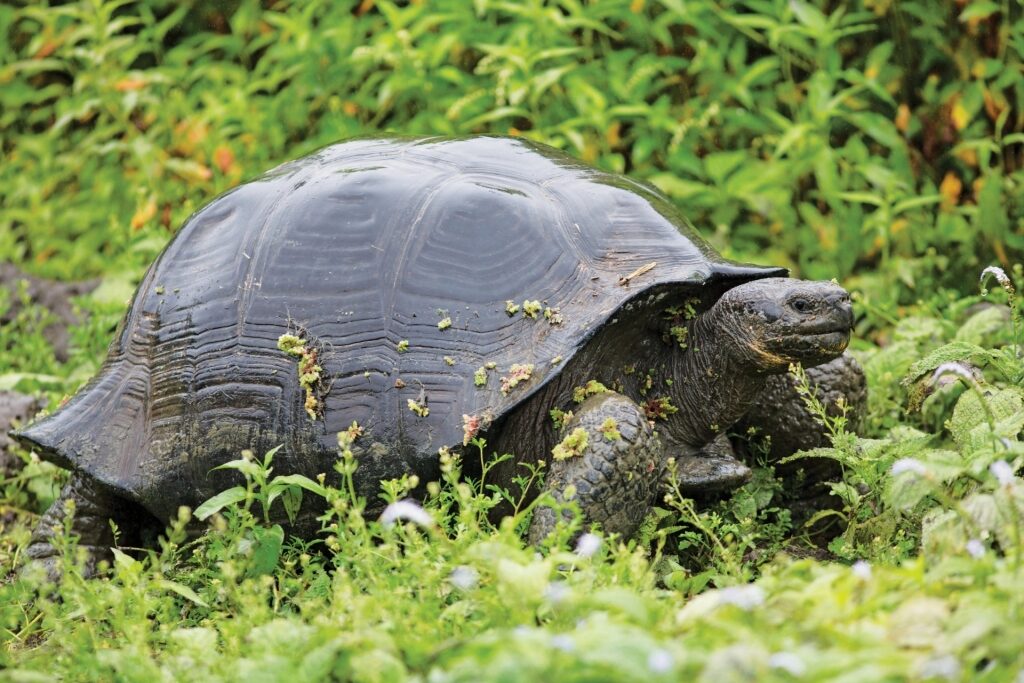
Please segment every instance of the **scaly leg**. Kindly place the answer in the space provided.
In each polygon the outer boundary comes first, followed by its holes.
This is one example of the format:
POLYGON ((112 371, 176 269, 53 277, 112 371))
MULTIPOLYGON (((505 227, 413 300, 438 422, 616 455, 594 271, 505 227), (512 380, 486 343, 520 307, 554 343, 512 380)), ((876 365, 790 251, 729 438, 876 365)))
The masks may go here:
MULTIPOLYGON (((588 521, 600 524, 605 532, 628 536, 634 533, 648 513, 657 494, 665 466, 661 445, 640 407, 620 394, 609 392, 592 396, 583 403, 563 429, 564 458, 552 460, 545 486, 558 501, 575 500, 588 521)), ((529 542, 536 545, 551 532, 557 521, 555 512, 550 508, 541 506, 535 511, 529 532, 529 542)))
POLYGON ((112 558, 111 549, 115 541, 109 520, 114 520, 122 531, 133 537, 137 532, 140 520, 139 507, 104 490, 83 475, 73 474, 57 499, 42 517, 33 532, 27 554, 31 564, 44 567, 51 580, 60 581, 62 561, 58 548, 53 545, 54 537, 63 532, 69 503, 73 507, 71 533, 78 537, 78 551, 84 555, 82 574, 87 578, 95 576, 100 562, 112 558))

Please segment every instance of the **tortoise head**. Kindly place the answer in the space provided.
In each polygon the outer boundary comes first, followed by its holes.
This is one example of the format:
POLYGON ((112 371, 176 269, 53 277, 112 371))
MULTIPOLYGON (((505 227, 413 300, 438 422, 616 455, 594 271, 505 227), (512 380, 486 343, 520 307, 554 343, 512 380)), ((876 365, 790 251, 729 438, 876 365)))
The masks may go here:
POLYGON ((727 339, 744 365, 748 364, 757 372, 776 373, 785 371, 791 363, 799 363, 806 367, 822 364, 840 355, 845 349, 850 339, 853 317, 849 294, 840 286, 832 282, 799 280, 788 278, 767 278, 743 284, 726 291, 711 310, 717 337, 727 339))

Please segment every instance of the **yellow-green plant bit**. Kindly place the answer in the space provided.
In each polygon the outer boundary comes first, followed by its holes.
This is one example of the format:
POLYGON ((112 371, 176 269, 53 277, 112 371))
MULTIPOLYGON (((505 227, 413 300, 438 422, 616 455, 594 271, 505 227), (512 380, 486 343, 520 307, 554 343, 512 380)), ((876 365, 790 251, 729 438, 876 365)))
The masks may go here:
POLYGON ((536 319, 538 314, 541 312, 542 308, 541 302, 537 300, 524 300, 522 307, 523 315, 532 319, 536 319))
POLYGON ((534 364, 513 364, 509 370, 509 374, 501 378, 501 394, 506 395, 515 387, 521 383, 528 381, 531 377, 534 369, 534 364))
POLYGON ((408 399, 407 404, 410 411, 411 411, 420 417, 427 417, 429 414, 429 408, 426 406, 425 401, 419 401, 412 399, 408 399))
POLYGON ((304 407, 311 420, 315 420, 321 404, 316 396, 316 388, 321 378, 322 367, 317 363, 318 357, 318 350, 308 348, 306 341, 295 335, 287 333, 279 337, 277 345, 280 350, 299 360, 298 371, 300 386, 305 390, 305 398, 304 407))
POLYGON ((621 434, 618 429, 618 425, 615 419, 608 416, 600 426, 600 431, 608 441, 614 441, 622 439, 621 434))
POLYGON ((603 384, 595 380, 589 380, 584 386, 576 387, 573 392, 573 400, 577 403, 581 403, 589 397, 593 395, 607 392, 610 390, 603 384))
POLYGON ((586 430, 581 427, 577 427, 558 444, 552 449, 552 455, 555 460, 563 460, 582 455, 588 445, 588 436, 586 430))

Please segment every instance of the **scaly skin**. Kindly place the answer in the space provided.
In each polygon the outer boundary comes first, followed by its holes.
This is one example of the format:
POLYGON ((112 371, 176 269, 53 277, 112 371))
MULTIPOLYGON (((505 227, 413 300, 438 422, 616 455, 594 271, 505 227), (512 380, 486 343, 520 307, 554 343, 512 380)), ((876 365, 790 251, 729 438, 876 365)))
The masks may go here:
MULTIPOLYGON (((768 439, 768 461, 774 463, 776 472, 784 480, 794 521, 798 523, 820 510, 837 505, 838 499, 832 496, 827 483, 841 479, 841 465, 831 458, 804 458, 779 465, 780 460, 796 452, 828 445, 828 437, 818 418, 809 412, 802 397, 797 393, 795 376, 787 373, 769 378, 751 409, 737 424, 733 431, 740 436, 737 440, 737 450, 742 451, 747 447, 743 435, 753 430, 755 439, 768 439)), ((846 404, 847 430, 857 433, 865 421, 867 397, 866 382, 863 370, 851 355, 845 353, 832 361, 806 370, 807 380, 829 415, 836 416, 842 414, 837 403, 841 398, 846 404)))
MULTIPOLYGON (((599 521, 604 532, 620 534, 627 537, 634 533, 647 514, 658 490, 665 468, 661 444, 640 408, 631 400, 613 391, 590 397, 581 405, 573 418, 562 429, 564 436, 581 427, 587 433, 588 446, 583 453, 561 460, 554 460, 549 467, 546 482, 547 488, 558 501, 575 500, 587 520, 599 521), (614 423, 615 434, 603 428, 614 423)), ((539 507, 534 515, 529 532, 529 541, 536 545, 552 531, 558 519, 551 508, 539 507)))
POLYGON ((845 350, 853 320, 848 294, 839 286, 825 282, 806 282, 779 277, 741 285, 726 292, 708 312, 691 322, 688 351, 673 355, 673 386, 681 387, 676 398, 680 409, 668 419, 665 427, 666 453, 677 457, 680 485, 684 493, 694 495, 733 488, 749 478, 749 469, 727 453, 732 449, 712 446, 722 433, 750 412, 774 377, 785 374, 793 362, 809 367, 830 361, 845 350))
POLYGON ((57 499, 42 517, 33 532, 26 554, 31 563, 27 566, 42 567, 51 580, 58 581, 61 575, 62 559, 53 541, 56 534, 63 532, 65 517, 70 511, 72 516, 70 534, 77 537, 77 549, 82 558, 82 576, 88 578, 96 575, 101 562, 111 560, 115 538, 109 522, 113 521, 118 527, 121 543, 135 545, 144 530, 154 527, 155 521, 140 507, 103 489, 81 474, 73 474, 57 499), (72 509, 68 509, 69 501, 72 509))
MULTIPOLYGON (((562 374, 566 381, 555 383, 511 418, 502 431, 499 452, 516 452, 518 461, 541 441, 548 452, 551 446, 542 436, 548 408, 567 404, 568 386, 583 384, 588 376, 608 380, 607 367, 619 365, 625 352, 646 368, 664 368, 657 384, 666 389, 678 410, 657 424, 658 439, 663 445, 663 459, 675 458, 677 483, 686 495, 701 495, 734 488, 748 479, 751 470, 735 458, 724 432, 749 412, 772 377, 786 373, 792 362, 811 366, 830 361, 845 350, 852 324, 852 312, 846 291, 834 284, 774 278, 741 285, 725 292, 711 308, 689 323, 687 348, 667 347, 640 324, 625 324, 619 335, 594 339, 595 350, 588 350, 562 374)), ((576 495, 586 518, 606 529, 628 534, 637 527, 654 499, 660 467, 638 485, 628 478, 637 460, 647 458, 653 447, 625 438, 621 452, 611 451, 604 442, 590 435, 612 407, 620 413, 642 416, 640 379, 634 377, 622 387, 627 396, 614 393, 594 396, 582 405, 563 435, 578 425, 587 428, 589 448, 582 456, 552 464, 546 487, 557 497, 570 484, 587 496, 576 495)), ((554 525, 554 513, 541 507, 530 533, 531 541, 539 540, 554 525)))

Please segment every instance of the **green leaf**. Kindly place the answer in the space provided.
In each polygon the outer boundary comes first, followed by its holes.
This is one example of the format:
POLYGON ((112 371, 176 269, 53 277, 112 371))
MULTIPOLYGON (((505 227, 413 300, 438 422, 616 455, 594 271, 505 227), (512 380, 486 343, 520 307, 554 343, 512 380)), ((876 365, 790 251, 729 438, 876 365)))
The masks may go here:
POLYGON ((800 23, 806 26, 814 32, 821 34, 828 32, 829 28, 826 16, 818 9, 812 5, 802 0, 789 0, 788 5, 800 23))
POLYGON ((971 0, 959 16, 959 21, 965 23, 974 19, 984 19, 1001 10, 999 4, 990 0, 971 0))
POLYGON ((720 152, 708 155, 704 160, 704 164, 707 175, 715 184, 723 184, 729 175, 742 165, 745 161, 749 159, 747 152, 742 151, 720 152))
POLYGON ((985 175, 983 184, 977 198, 978 204, 978 210, 975 222, 978 230, 984 234, 996 239, 1003 238, 1010 231, 1010 227, 1006 209, 1004 205, 1002 188, 1003 182, 1003 176, 998 170, 985 175))
POLYGON ((164 579, 158 582, 157 585, 167 590, 169 590, 202 607, 210 607, 205 601, 189 587, 176 582, 164 579))
POLYGON ((235 470, 240 472, 248 478, 254 478, 263 469, 260 464, 252 460, 245 458, 242 458, 227 462, 213 468, 213 470, 235 470))
POLYGON ((927 206, 940 204, 942 200, 942 196, 937 194, 929 195, 914 197, 898 202, 893 206, 893 213, 897 215, 906 211, 927 206))
POLYGON ((287 486, 296 486, 306 490, 316 495, 323 497, 327 497, 327 489, 318 483, 300 474, 292 474, 288 475, 275 476, 271 482, 271 487, 280 485, 287 486))
POLYGON ((131 570, 135 568, 138 563, 139 562, 116 547, 111 547, 111 551, 114 557, 115 566, 120 570, 131 570))
POLYGON ((712 189, 703 183, 682 179, 674 175, 666 173, 650 176, 649 181, 670 196, 676 199, 682 200, 703 195, 711 195, 712 189))
POLYGON ((301 507, 303 496, 303 490, 298 487, 287 487, 282 494, 282 500, 289 522, 294 522, 297 515, 301 507))
POLYGON ((232 488, 225 490, 217 494, 198 506, 194 512, 194 516, 201 521, 206 519, 222 509, 246 499, 247 495, 247 490, 243 487, 237 486, 232 488))
POLYGON ((880 206, 883 204, 883 200, 877 195, 864 192, 841 192, 838 196, 842 199, 849 202, 856 202, 870 204, 874 206, 880 206))

